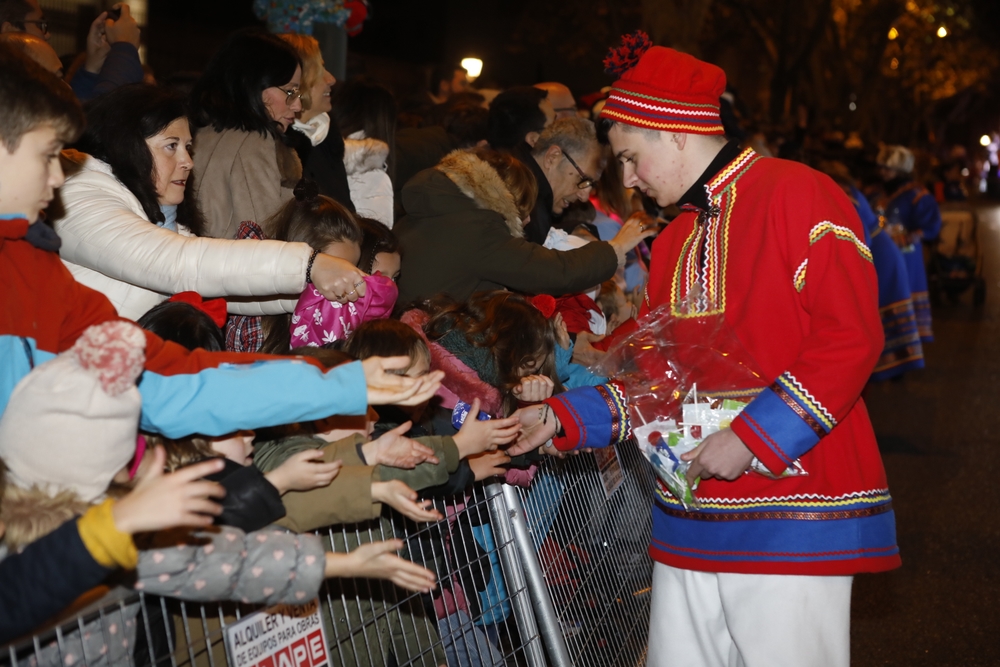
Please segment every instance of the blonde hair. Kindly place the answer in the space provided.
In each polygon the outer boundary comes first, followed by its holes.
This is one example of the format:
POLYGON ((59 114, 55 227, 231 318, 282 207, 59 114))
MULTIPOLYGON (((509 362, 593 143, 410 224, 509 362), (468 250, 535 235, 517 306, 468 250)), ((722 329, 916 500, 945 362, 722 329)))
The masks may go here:
POLYGON ((166 456, 165 465, 166 472, 172 472, 180 468, 211 458, 218 458, 222 456, 212 448, 210 441, 204 438, 195 436, 176 440, 170 439, 157 435, 146 435, 147 448, 152 449, 159 445, 164 447, 166 456))
POLYGON ((311 90, 321 79, 324 71, 322 54, 317 40, 311 36, 291 33, 277 35, 292 47, 297 53, 302 63, 302 76, 300 88, 302 105, 304 110, 309 110, 312 106, 311 90))

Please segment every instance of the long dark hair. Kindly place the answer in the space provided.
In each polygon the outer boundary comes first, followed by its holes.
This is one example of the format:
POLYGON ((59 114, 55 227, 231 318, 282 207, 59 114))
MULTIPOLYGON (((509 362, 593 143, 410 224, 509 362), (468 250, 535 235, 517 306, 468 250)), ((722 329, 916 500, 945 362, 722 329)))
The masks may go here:
MULTIPOLYGON (((148 219, 154 223, 164 221, 156 192, 153 156, 145 140, 162 131, 174 121, 189 116, 184 98, 177 93, 155 86, 139 83, 120 87, 95 99, 86 107, 87 127, 77 146, 79 150, 107 163, 114 174, 138 199, 148 219)), ((203 221, 190 190, 194 181, 189 177, 184 202, 178 206, 177 222, 186 226, 195 234, 200 234, 204 226, 203 221)))
POLYGON ((554 330, 544 316, 525 296, 503 290, 475 293, 464 304, 445 297, 438 297, 422 306, 430 315, 430 320, 423 326, 429 340, 436 341, 455 330, 460 331, 472 346, 491 350, 499 377, 495 387, 502 392, 505 412, 509 415, 517 408, 517 400, 511 390, 521 382, 521 369, 529 362, 541 361, 527 374, 541 374, 550 377, 555 383, 556 391, 563 390, 555 370, 554 352, 555 340, 554 330))
POLYGON ((395 135, 398 106, 391 92, 384 86, 361 79, 355 79, 338 85, 333 89, 331 97, 331 115, 335 118, 344 138, 358 131, 364 131, 365 137, 384 141, 389 147, 387 170, 391 180, 395 181, 395 135))
POLYGON ((191 96, 192 120, 199 127, 212 126, 216 132, 234 129, 278 137, 282 136, 279 126, 270 116, 262 99, 262 92, 268 88, 288 84, 301 62, 295 50, 288 44, 274 35, 258 30, 235 32, 212 57, 202 76, 194 86, 191 96))
POLYGON ((381 253, 400 253, 399 241, 390 228, 380 221, 364 217, 356 217, 362 233, 361 252, 358 268, 371 275, 376 256, 381 253))

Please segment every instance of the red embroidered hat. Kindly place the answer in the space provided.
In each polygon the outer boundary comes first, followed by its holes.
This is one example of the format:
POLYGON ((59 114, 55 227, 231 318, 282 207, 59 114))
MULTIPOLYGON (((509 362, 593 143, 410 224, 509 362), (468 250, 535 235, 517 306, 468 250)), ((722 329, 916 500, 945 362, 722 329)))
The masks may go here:
POLYGON ((599 116, 638 127, 657 130, 710 135, 724 135, 720 114, 720 98, 725 90, 726 80, 724 71, 716 66, 670 48, 652 45, 646 32, 639 31, 622 37, 622 46, 611 50, 604 62, 607 72, 618 78, 599 116))

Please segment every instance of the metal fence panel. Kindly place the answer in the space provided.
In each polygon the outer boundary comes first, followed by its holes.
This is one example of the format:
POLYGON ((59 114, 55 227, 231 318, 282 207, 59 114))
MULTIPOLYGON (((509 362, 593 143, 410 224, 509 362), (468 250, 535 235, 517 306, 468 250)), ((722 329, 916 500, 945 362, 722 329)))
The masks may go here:
MULTIPOLYGON (((498 484, 476 485, 470 493, 433 501, 446 519, 433 524, 415 524, 388 510, 382 518, 358 524, 333 526, 317 532, 331 551, 346 552, 363 543, 399 537, 406 544, 401 555, 436 572, 439 587, 433 596, 408 592, 382 580, 330 579, 323 585, 319 596, 332 667, 357 665, 379 667, 479 667, 563 665, 612 666, 643 664, 648 620, 651 564, 646 553, 651 523, 649 507, 653 483, 647 465, 632 442, 617 449, 617 465, 598 464, 592 454, 546 461, 538 470, 531 488, 525 490, 498 484)), ((55 627, 7 647, 0 654, 0 665, 48 666, 229 667, 224 638, 225 628, 259 607, 229 603, 202 605, 119 589, 55 627)))
POLYGON ((644 664, 651 592, 652 563, 647 554, 651 531, 651 503, 654 481, 648 465, 633 440, 614 448, 615 459, 601 471, 596 456, 585 454, 545 462, 529 488, 520 490, 528 525, 565 642, 570 664, 614 667, 644 664), (610 494, 605 489, 619 483, 610 494))

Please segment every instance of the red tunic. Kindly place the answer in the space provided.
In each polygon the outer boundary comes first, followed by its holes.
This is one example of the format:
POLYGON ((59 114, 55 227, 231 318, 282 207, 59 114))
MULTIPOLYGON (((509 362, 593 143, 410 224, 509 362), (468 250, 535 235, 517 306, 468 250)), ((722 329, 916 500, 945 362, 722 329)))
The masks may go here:
MULTIPOLYGON (((683 323, 715 314, 734 332, 744 350, 732 350, 760 379, 743 388, 725 384, 724 369, 698 368, 701 378, 720 377, 719 387, 753 399, 732 425, 733 431, 775 475, 798 459, 809 475, 774 480, 751 472, 733 481, 703 480, 696 493, 702 509, 688 512, 663 486, 658 487, 653 508, 652 558, 674 567, 715 572, 838 575, 888 570, 900 565, 887 479, 861 392, 883 348, 876 276, 857 213, 841 189, 826 176, 798 163, 761 157, 746 149, 706 184, 710 211, 685 211, 664 230, 654 244, 643 314, 667 303, 682 322, 672 331, 678 343, 697 343, 698 326, 686 327, 683 323)), ((550 400, 568 435, 555 443, 562 449, 625 438, 628 425, 613 385, 580 392, 580 401, 566 393, 550 400), (600 428, 610 410, 612 428, 600 428)))

